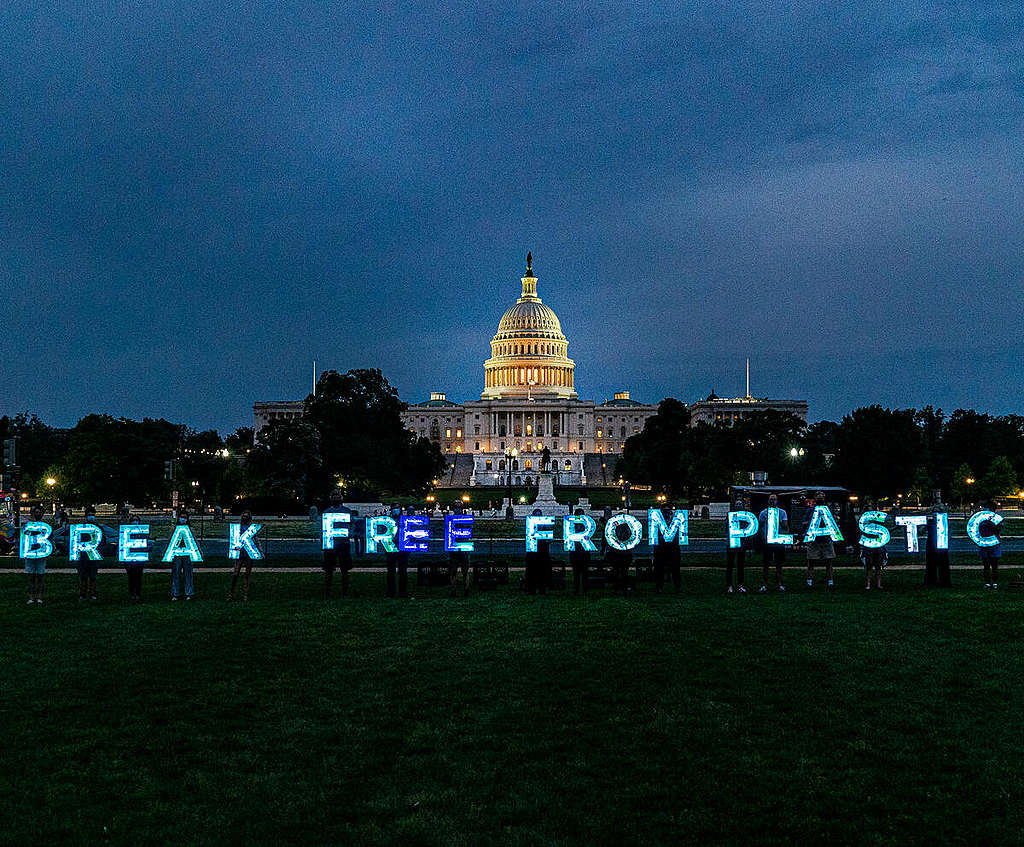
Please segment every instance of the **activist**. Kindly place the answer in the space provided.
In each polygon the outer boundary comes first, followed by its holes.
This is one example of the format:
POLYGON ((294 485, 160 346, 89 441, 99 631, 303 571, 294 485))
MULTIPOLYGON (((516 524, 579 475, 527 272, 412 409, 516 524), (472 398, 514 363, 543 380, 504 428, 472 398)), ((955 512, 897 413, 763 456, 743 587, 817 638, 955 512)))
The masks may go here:
MULTIPOLYGON (((323 569, 324 573, 323 594, 325 600, 330 598, 334 573, 336 569, 340 568, 342 577, 342 597, 347 596, 349 588, 349 576, 352 566, 351 538, 332 538, 331 543, 331 548, 323 550, 323 569)), ((342 490, 335 490, 331 496, 330 504, 321 514, 353 514, 351 510, 344 505, 344 496, 342 490)))
MULTIPOLYGON (((85 556, 77 558, 75 565, 79 577, 80 603, 87 598, 87 592, 93 602, 98 600, 96 584, 99 566, 98 561, 85 556)), ((98 525, 95 506, 89 505, 85 507, 84 523, 98 525)))
POLYGON ((937 585, 946 588, 952 587, 951 577, 950 556, 947 539, 945 544, 940 547, 938 539, 938 515, 945 511, 945 507, 940 503, 934 504, 927 517, 927 534, 925 584, 937 585))
MULTIPOLYGON (((813 570, 815 562, 821 561, 825 564, 826 572, 827 588, 833 588, 833 568, 836 555, 832 538, 828 536, 819 536, 804 543, 807 560, 807 587, 813 587, 813 570)), ((815 494, 814 503, 806 508, 803 519, 802 531, 806 532, 812 521, 817 507, 825 506, 825 494, 820 491, 815 494)))
MULTIPOLYGON (((733 570, 735 566, 737 581, 736 593, 747 594, 744 584, 744 572, 745 556, 752 542, 752 537, 741 538, 741 546, 737 549, 726 543, 726 582, 727 586, 726 593, 730 594, 734 593, 733 580, 733 570)), ((734 509, 739 512, 745 508, 742 498, 737 497, 734 504, 734 509)), ((766 516, 767 512, 761 512, 766 516)), ((765 573, 765 582, 767 577, 765 573)))
POLYGON ((767 589, 769 566, 774 564, 776 576, 776 586, 778 591, 785 592, 783 581, 783 565, 785 561, 786 553, 785 545, 777 543, 767 544, 766 536, 768 508, 779 508, 779 533, 788 534, 789 519, 786 510, 778 507, 778 496, 772 492, 769 496, 767 508, 762 510, 758 517, 758 536, 762 549, 762 581, 760 592, 765 593, 767 589))
MULTIPOLYGON (((141 595, 142 577, 145 563, 132 561, 125 561, 124 565, 128 581, 129 598, 130 602, 137 602, 141 601, 141 595)), ((132 525, 141 525, 138 515, 132 514, 128 516, 127 524, 132 525)))
MULTIPOLYGON (((864 541, 870 537, 861 531, 859 541, 859 557, 865 568, 865 575, 866 579, 865 590, 870 590, 872 582, 872 571, 875 577, 876 590, 882 590, 882 571, 887 563, 887 552, 885 547, 873 547, 865 546, 864 541)), ((879 511, 873 505, 871 500, 866 498, 863 503, 862 514, 871 511, 879 511)), ((879 522, 884 522, 884 517, 879 522)))
MULTIPOLYGON (((996 544, 989 546, 979 546, 978 550, 983 567, 984 584, 985 588, 998 589, 998 569, 1001 557, 1001 536, 998 523, 987 518, 979 524, 979 533, 983 536, 993 536, 999 540, 996 544)), ((992 503, 985 503, 984 508, 992 511, 992 503)))
MULTIPOLYGON (((24 558, 24 570, 28 577, 29 597, 27 604, 43 604, 43 585, 47 558, 24 558)), ((44 511, 41 506, 37 505, 32 508, 30 513, 32 522, 43 522, 44 511)))
MULTIPOLYGON (((457 575, 461 568, 462 575, 463 598, 469 595, 468 583, 468 574, 470 562, 468 553, 464 551, 457 551, 453 550, 448 552, 448 574, 450 590, 449 597, 457 597, 457 575)), ((452 506, 452 515, 458 515, 464 514, 464 510, 458 503, 452 506)))
MULTIPOLYGON (((653 546, 652 555, 656 587, 656 593, 662 593, 665 580, 665 570, 668 569, 673 585, 675 593, 680 592, 681 582, 680 570, 681 566, 681 552, 679 535, 677 535, 670 541, 665 541, 653 546)), ((675 513, 675 506, 669 506, 667 512, 671 515, 675 513)))
MULTIPOLYGON (((180 555, 174 557, 171 562, 172 579, 171 584, 171 601, 178 601, 180 583, 182 576, 184 583, 184 592, 186 601, 191 601, 194 593, 194 562, 190 556, 180 555)), ((177 515, 174 526, 190 526, 190 514, 184 506, 177 510, 177 515)))
MULTIPOLYGON (((245 575, 243 591, 243 601, 248 601, 252 564, 252 558, 247 550, 243 547, 238 550, 238 558, 235 563, 231 585, 226 598, 229 602, 234 600, 234 594, 239 578, 243 562, 245 563, 245 575)), ((253 518, 250 510, 243 510, 240 515, 240 520, 239 524, 240 532, 244 534, 253 524, 253 518)))
MULTIPOLYGON (((578 543, 569 553, 569 562, 573 572, 573 595, 578 595, 581 590, 586 594, 587 588, 587 574, 591 560, 590 551, 586 550, 583 545, 578 543)), ((577 508, 574 513, 577 516, 584 516, 584 511, 577 508)))
MULTIPOLYGON (((408 551, 397 550, 385 552, 386 578, 386 597, 396 597, 396 580, 397 582, 397 597, 402 598, 408 598, 408 567, 410 555, 408 551)), ((389 515, 395 522, 398 527, 402 514, 402 507, 398 504, 394 504, 390 511, 389 515)))

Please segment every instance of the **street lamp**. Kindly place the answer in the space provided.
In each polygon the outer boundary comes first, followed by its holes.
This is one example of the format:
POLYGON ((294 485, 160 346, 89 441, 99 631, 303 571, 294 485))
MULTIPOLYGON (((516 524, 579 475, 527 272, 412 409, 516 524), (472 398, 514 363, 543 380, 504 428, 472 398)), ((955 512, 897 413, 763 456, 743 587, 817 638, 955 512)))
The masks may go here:
POLYGON ((47 477, 45 480, 46 485, 51 488, 56 485, 57 480, 52 477, 47 477))
POLYGON ((512 462, 518 454, 517 449, 513 447, 505 452, 506 462, 506 473, 508 505, 506 512, 506 519, 512 519, 514 516, 514 510, 512 504, 512 462))

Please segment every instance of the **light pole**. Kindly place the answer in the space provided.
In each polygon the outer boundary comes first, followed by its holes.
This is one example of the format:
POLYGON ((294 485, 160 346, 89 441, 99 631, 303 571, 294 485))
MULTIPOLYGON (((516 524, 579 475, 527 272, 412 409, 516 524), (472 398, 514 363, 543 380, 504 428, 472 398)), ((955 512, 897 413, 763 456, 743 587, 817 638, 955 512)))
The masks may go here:
POLYGON ((514 518, 514 510, 512 504, 512 462, 516 457, 518 453, 517 449, 513 447, 505 452, 506 462, 506 473, 508 504, 506 511, 506 519, 510 520, 514 518))
POLYGON ((56 484, 57 480, 53 477, 48 477, 45 479, 45 483, 48 487, 50 494, 52 509, 53 514, 56 514, 56 504, 53 498, 53 489, 56 484))

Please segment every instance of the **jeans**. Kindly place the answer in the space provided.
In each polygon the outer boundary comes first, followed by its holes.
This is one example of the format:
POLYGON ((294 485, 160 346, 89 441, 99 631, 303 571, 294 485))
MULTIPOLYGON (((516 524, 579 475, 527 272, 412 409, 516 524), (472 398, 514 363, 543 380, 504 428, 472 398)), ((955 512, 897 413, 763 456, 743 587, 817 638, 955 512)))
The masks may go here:
POLYGON ((194 594, 193 577, 194 562, 187 557, 176 557, 172 563, 172 577, 171 594, 173 598, 179 596, 179 579, 182 572, 184 576, 184 592, 186 597, 190 597, 194 594))

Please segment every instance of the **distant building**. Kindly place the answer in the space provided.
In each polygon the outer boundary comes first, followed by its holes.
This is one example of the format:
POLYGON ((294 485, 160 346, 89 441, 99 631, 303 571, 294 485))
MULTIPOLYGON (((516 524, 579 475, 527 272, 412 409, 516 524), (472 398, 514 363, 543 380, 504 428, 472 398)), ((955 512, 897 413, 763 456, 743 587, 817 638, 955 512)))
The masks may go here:
POLYGON ((567 357, 568 343, 556 314, 537 295, 537 282, 529 255, 520 297, 503 315, 491 343, 491 357, 484 362, 484 387, 479 400, 461 404, 450 401, 443 392, 432 392, 429 400, 409 405, 402 418, 409 431, 435 441, 450 458, 450 485, 493 485, 532 483, 540 470, 543 451, 547 448, 559 485, 606 484, 613 470, 601 456, 621 453, 628 438, 642 431, 647 419, 657 413, 657 406, 634 401, 626 390, 601 403, 580 400, 575 388, 575 363, 567 357))
MULTIPOLYGON (((532 269, 532 258, 529 254, 520 297, 503 315, 490 344, 491 356, 484 363, 484 387, 479 399, 464 403, 453 402, 443 391, 432 392, 427 400, 409 405, 401 415, 408 431, 434 441, 447 457, 448 468, 440 484, 449 486, 531 484, 541 470, 543 450, 548 449, 558 485, 614 485, 614 465, 628 438, 642 432, 648 419, 656 414, 659 406, 633 400, 627 390, 601 402, 581 400, 575 388, 575 362, 568 358, 568 342, 555 311, 541 301, 532 269)), ((766 409, 790 411, 806 422, 807 402, 749 397, 725 399, 712 395, 690 406, 692 419, 729 425, 752 411, 766 409)), ((254 403, 254 429, 256 433, 272 421, 302 417, 302 400, 254 403)))
POLYGON ((254 435, 258 435, 261 429, 276 420, 290 420, 302 417, 304 409, 304 401, 299 400, 295 401, 259 401, 254 404, 253 409, 254 421, 253 425, 254 435))
POLYGON ((701 422, 731 425, 753 413, 770 410, 794 414, 805 426, 807 421, 808 405, 806 400, 795 400, 760 398, 749 396, 734 398, 720 398, 712 391, 708 397, 689 405, 691 425, 701 422))

